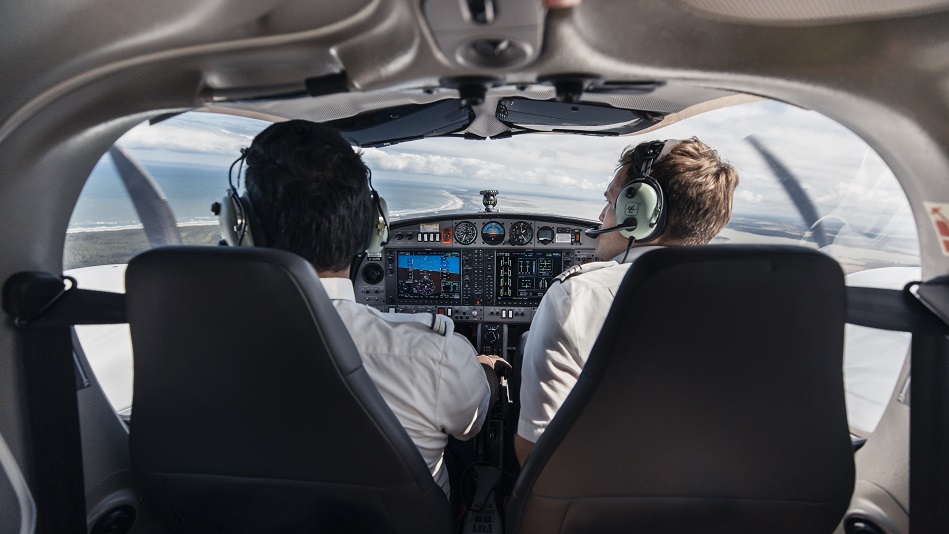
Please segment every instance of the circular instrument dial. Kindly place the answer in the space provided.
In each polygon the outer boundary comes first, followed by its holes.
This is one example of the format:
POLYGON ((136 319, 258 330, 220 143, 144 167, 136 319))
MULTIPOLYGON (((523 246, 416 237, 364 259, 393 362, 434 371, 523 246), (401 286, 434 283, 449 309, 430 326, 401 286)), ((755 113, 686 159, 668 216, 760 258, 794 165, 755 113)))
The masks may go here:
POLYGON ((422 295, 429 296, 433 294, 435 289, 435 285, 433 281, 429 278, 423 278, 418 282, 416 286, 418 293, 422 295))
POLYGON ((484 242, 489 245, 497 245, 504 241, 505 233, 505 228, 500 222, 494 221, 489 221, 482 226, 481 235, 484 242))
POLYGON ((463 245, 470 245, 475 241, 477 234, 477 230, 473 222, 467 221, 462 221, 455 226, 454 233, 454 239, 456 243, 463 245))
POLYGON ((554 240, 555 236, 554 230, 549 226, 541 226, 537 231, 537 238, 538 242, 545 245, 550 243, 554 240))
POLYGON ((513 245, 522 246, 529 244, 533 238, 533 230, 530 224, 524 221, 518 221, 511 225, 509 232, 510 236, 509 242, 513 245))

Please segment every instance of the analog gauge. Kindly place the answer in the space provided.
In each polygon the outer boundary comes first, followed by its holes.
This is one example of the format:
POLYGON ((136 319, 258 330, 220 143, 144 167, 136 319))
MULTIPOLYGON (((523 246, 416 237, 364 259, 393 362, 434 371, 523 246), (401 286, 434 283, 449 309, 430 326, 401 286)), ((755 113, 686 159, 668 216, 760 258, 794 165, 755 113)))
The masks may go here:
POLYGON ((546 245, 554 241, 555 236, 553 228, 549 226, 541 226, 537 231, 537 239, 539 243, 546 245))
POLYGON ((510 235, 509 241, 511 245, 522 246, 529 244, 533 238, 533 231, 532 226, 527 222, 523 221, 519 221, 512 224, 509 231, 510 235))
POLYGON ((473 222, 466 221, 462 221, 455 226, 454 231, 454 239, 456 243, 463 245, 470 245, 475 241, 477 234, 477 230, 473 222))
POLYGON ((483 225, 481 235, 484 242, 489 245, 498 245, 504 240, 505 234, 505 229, 503 225, 496 221, 489 221, 483 225))

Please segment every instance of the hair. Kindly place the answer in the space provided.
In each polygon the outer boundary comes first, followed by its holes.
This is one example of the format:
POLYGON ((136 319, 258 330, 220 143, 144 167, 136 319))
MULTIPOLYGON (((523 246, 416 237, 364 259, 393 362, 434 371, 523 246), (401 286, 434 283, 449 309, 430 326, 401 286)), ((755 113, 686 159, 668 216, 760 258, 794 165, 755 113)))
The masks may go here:
POLYGON ((311 263, 319 271, 339 271, 350 267, 353 257, 365 248, 373 221, 369 182, 371 174, 360 155, 334 128, 304 120, 294 120, 273 124, 257 135, 246 153, 246 190, 269 246, 298 254, 311 263))
MULTIPOLYGON (((734 167, 722 161, 717 152, 693 136, 679 143, 671 152, 654 163, 650 175, 658 182, 664 193, 667 224, 661 235, 662 243, 670 245, 696 245, 707 244, 726 226, 731 217, 734 192, 739 182, 738 174, 734 167)), ((634 163, 635 147, 628 147, 620 157, 620 167, 634 163)), ((627 183, 638 177, 636 172, 631 166, 627 176, 627 183)))

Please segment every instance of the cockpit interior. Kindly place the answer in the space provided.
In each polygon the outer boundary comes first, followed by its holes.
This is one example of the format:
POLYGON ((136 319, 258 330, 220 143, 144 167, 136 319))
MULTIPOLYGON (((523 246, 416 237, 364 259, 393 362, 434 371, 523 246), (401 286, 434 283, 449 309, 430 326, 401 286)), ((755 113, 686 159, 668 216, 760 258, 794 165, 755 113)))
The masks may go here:
POLYGON ((0 260, 0 533, 290 532, 822 532, 838 534, 949 533, 949 127, 949 0, 846 2, 755 0, 423 0, 144 2, 33 0, 0 4, 0 260), (435 326, 448 323, 480 353, 510 361, 480 435, 448 447, 453 494, 447 498, 372 381, 312 267, 298 256, 264 246, 230 247, 219 215, 230 194, 244 192, 242 151, 269 125, 298 118, 338 129, 371 171, 369 186, 385 200, 384 238, 353 259, 349 273, 357 304, 435 326), (523 349, 547 290, 597 258, 597 230, 622 151, 647 141, 694 138, 706 143, 740 175, 728 224, 705 246, 664 247, 633 263, 601 332, 592 332, 591 363, 523 466, 515 454, 523 349))

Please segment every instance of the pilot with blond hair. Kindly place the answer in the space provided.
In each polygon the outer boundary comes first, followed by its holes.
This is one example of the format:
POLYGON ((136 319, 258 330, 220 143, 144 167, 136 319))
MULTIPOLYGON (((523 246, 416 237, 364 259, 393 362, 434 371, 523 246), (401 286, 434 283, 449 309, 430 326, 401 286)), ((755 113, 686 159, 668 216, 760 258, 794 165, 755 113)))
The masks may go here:
POLYGON ((515 449, 519 462, 523 463, 575 385, 608 314, 613 298, 631 263, 641 255, 657 247, 707 244, 726 226, 731 216, 734 191, 738 183, 738 174, 734 168, 720 159, 717 152, 694 137, 687 140, 654 141, 627 148, 621 155, 618 169, 604 193, 606 204, 600 214, 601 229, 587 233, 597 237, 596 258, 606 260, 573 267, 556 278, 540 303, 525 344, 521 372, 520 407, 515 449), (626 215, 636 215, 639 204, 623 201, 633 188, 641 196, 651 194, 647 183, 654 183, 661 190, 654 213, 645 213, 644 223, 633 229, 626 215), (617 204, 626 212, 617 216, 617 204))

